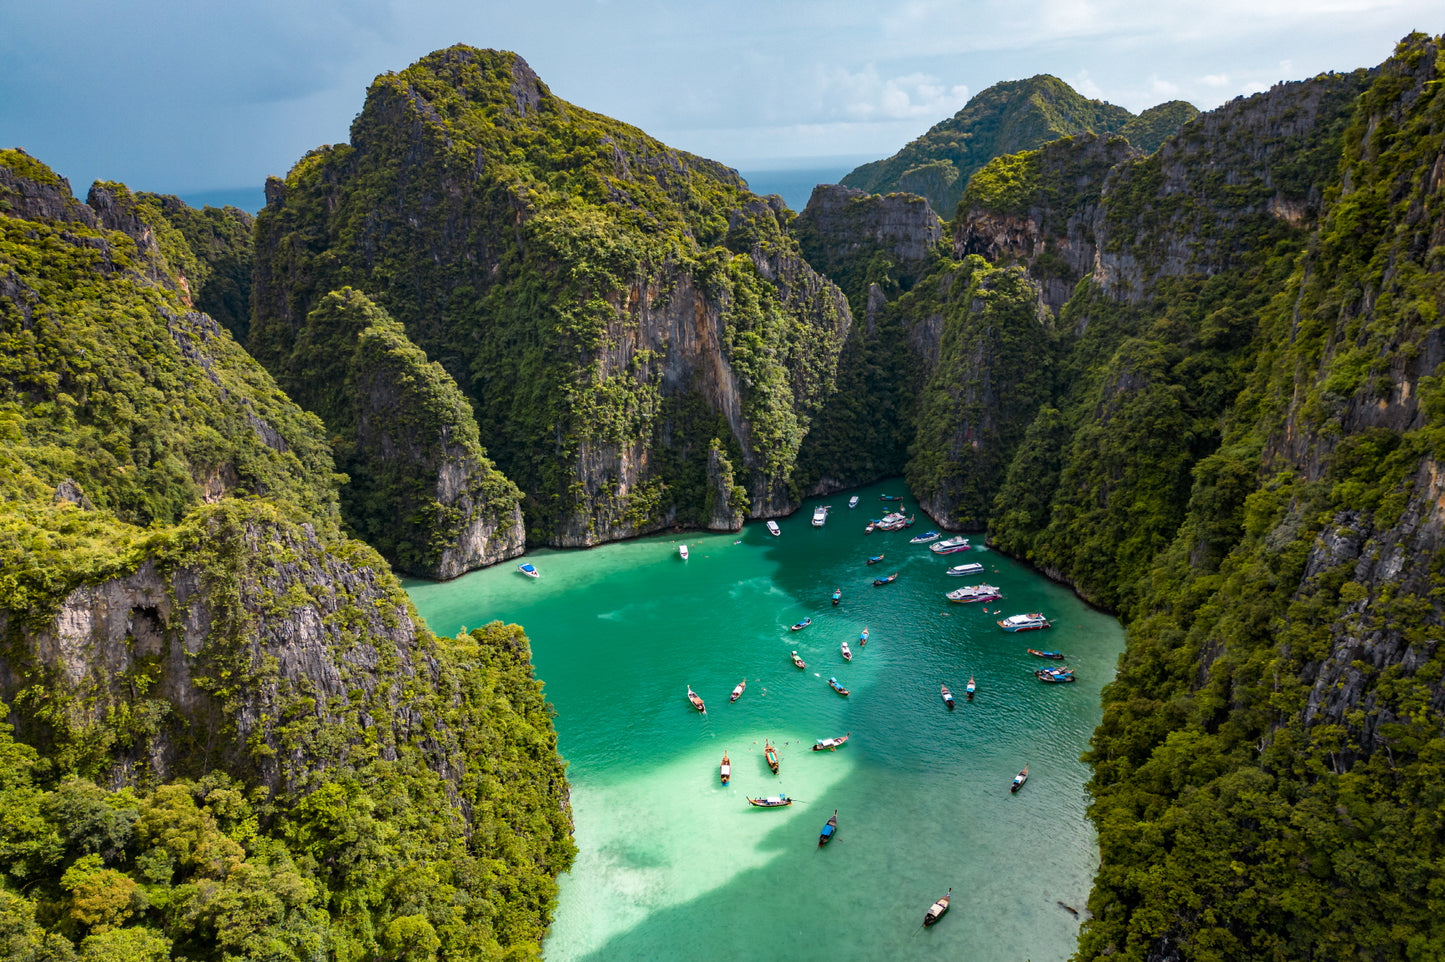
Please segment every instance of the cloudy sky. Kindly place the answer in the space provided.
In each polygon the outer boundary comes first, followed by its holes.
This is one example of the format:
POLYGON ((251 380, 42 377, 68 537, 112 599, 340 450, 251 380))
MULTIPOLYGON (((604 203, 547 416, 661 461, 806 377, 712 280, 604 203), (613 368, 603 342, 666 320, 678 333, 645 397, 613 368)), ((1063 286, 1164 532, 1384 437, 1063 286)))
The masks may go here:
POLYGON ((1278 82, 1379 64, 1409 31, 1445 33, 1445 7, 1437 0, 958 0, 747 0, 711 4, 680 0, 47 0, 0 0, 0 147, 20 146, 68 178, 81 197, 93 179, 121 180, 136 189, 178 193, 262 185, 267 175, 282 175, 313 146, 344 141, 372 78, 455 42, 519 52, 555 94, 578 105, 624 120, 671 144, 748 171, 887 157, 993 83, 1051 72, 1084 94, 1137 110, 1177 97, 1207 109, 1278 82))

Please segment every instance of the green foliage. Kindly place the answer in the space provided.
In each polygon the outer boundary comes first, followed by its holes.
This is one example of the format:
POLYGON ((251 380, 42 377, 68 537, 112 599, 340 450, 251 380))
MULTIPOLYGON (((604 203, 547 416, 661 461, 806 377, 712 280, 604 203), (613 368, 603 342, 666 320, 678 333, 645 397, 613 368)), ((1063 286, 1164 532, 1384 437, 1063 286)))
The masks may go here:
POLYGON ((942 304, 943 323, 937 367, 922 392, 916 417, 917 428, 905 475, 921 503, 947 505, 949 513, 939 521, 952 528, 982 529, 1007 467, 1037 409, 1053 394, 1053 334, 1040 315, 1036 289, 1019 269, 992 269, 979 257, 955 265, 957 276, 948 283, 949 294, 942 304))
POLYGON ((973 174, 994 158, 1032 150, 1056 139, 1084 133, 1116 134, 1138 120, 1127 109, 1082 97, 1063 82, 1046 74, 1027 79, 996 84, 979 93, 951 118, 941 122, 890 158, 861 166, 844 177, 840 183, 876 194, 900 190, 923 195, 945 217, 951 216, 973 174), (946 164, 953 177, 918 176, 935 170, 946 164))
MULTIPOLYGON (((1425 959, 1445 953, 1437 879, 1445 854, 1441 783, 1445 722, 1438 693, 1445 666, 1438 644, 1443 558, 1434 485, 1439 432, 1432 371, 1418 361, 1422 341, 1436 336, 1441 290, 1430 272, 1428 235, 1440 222, 1420 165, 1440 151, 1440 42, 1417 35, 1407 39, 1359 102, 1343 138, 1342 181, 1327 188, 1320 228, 1300 255, 1261 264, 1258 293, 1236 288, 1204 318, 1257 315, 1253 365, 1221 383, 1241 385, 1218 414, 1223 443, 1191 466, 1192 486, 1177 532, 1143 567, 1114 552, 1131 618, 1128 644, 1088 756, 1102 861, 1077 958, 1147 959, 1168 948, 1189 959, 1425 959)), ((1059 558, 1065 533, 1060 531, 1037 545, 1059 558)), ((1094 438, 1090 457, 1119 445, 1094 438)), ((1359 78, 1326 78, 1330 90, 1359 78)), ((1039 523, 1032 514, 1013 530, 1039 523)))
POLYGON ((179 231, 194 258, 190 271, 185 272, 185 284, 195 308, 217 321, 240 343, 245 343, 249 329, 251 279, 254 263, 254 217, 234 207, 193 209, 175 196, 140 193, 135 196, 150 216, 147 220, 161 222, 179 231))
MULTIPOLYGON (((0 955, 12 960, 357 959, 396 956, 491 959, 534 956, 556 899, 555 877, 573 858, 563 766, 521 629, 494 624, 457 640, 426 633, 395 577, 375 550, 340 535, 331 454, 318 417, 301 412, 211 318, 183 310, 179 273, 206 275, 184 231, 158 219, 167 202, 104 184, 105 217, 127 230, 95 230, 83 213, 61 223, 0 216, 0 594, 0 912, 0 955)), ((385 412, 408 433, 445 420, 447 445, 480 451, 474 425, 455 386, 372 307, 348 304, 363 319, 345 389, 368 390, 360 375, 385 381, 403 400, 385 412)), ((6 177, 27 158, 5 155, 6 177)))
POLYGON ((434 53, 401 73, 378 77, 352 130, 352 145, 313 152, 290 172, 282 200, 259 216, 257 310, 250 346, 289 389, 305 389, 294 349, 306 333, 307 317, 327 294, 350 284, 403 324, 407 337, 446 369, 473 405, 489 453, 524 492, 529 537, 542 542, 574 536, 589 541, 656 528, 666 522, 702 523, 697 511, 708 497, 703 467, 714 428, 670 423, 675 400, 696 393, 720 414, 718 392, 730 383, 693 383, 699 351, 720 349, 738 379, 749 444, 736 468, 754 497, 785 486, 810 417, 831 390, 845 319, 837 296, 803 264, 787 228, 789 213, 752 196, 734 171, 663 145, 638 130, 557 100, 515 55, 457 47, 434 53), (619 494, 624 466, 646 462, 650 471, 619 494), (642 459, 641 451, 660 444, 672 450, 642 459))

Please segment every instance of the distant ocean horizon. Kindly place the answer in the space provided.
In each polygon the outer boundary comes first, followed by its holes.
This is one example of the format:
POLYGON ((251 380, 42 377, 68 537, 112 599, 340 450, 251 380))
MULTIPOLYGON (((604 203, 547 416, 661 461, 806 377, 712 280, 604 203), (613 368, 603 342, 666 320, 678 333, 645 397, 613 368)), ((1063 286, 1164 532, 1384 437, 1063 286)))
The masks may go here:
POLYGON ((779 194, 791 210, 800 212, 805 208, 814 188, 821 184, 836 184, 855 168, 878 158, 860 157, 821 157, 791 161, 782 159, 766 162, 768 167, 758 166, 739 167, 738 171, 754 193, 761 195, 779 194))
MULTIPOLYGON (((792 160, 780 159, 763 162, 768 164, 737 169, 753 192, 760 195, 779 194, 791 210, 803 211, 814 187, 820 184, 835 184, 855 168, 876 158, 821 157, 792 160)), ((194 208, 234 206, 255 216, 265 205, 264 186, 209 189, 176 194, 194 208)))

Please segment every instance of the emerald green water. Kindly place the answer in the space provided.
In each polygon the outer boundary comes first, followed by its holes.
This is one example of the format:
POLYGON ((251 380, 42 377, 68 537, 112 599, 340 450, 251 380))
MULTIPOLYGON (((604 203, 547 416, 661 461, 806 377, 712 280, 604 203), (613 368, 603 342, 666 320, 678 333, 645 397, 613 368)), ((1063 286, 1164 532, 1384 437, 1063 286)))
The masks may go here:
POLYGON ((681 958, 877 960, 881 958, 1062 961, 1072 953, 1080 920, 1057 903, 1083 909, 1098 856, 1093 831, 1084 817, 1086 768, 1078 759, 1100 717, 1099 691, 1111 676, 1124 639, 1119 623, 1001 555, 978 549, 941 557, 908 540, 929 526, 864 536, 866 521, 885 512, 878 493, 906 493, 896 482, 861 490, 858 509, 847 509, 848 492, 822 500, 834 507, 824 528, 811 527, 812 500, 770 537, 760 522, 737 534, 686 534, 690 560, 676 554, 682 536, 656 536, 586 551, 536 551, 526 556, 543 574, 529 580, 508 564, 442 584, 409 581, 407 588, 432 629, 446 635, 496 619, 524 625, 551 702, 572 788, 578 859, 561 881, 560 906, 544 952, 550 962, 681 958), (1028 647, 1063 650, 1080 677, 1074 685, 1042 685, 1030 672, 1046 663, 1025 653, 1028 647), (950 604, 942 592, 984 580, 1003 589, 1003 602, 950 604), (1009 634, 994 624, 1002 615, 1041 610, 1055 622, 1048 631, 1009 634), (921 931, 923 912, 951 886, 952 908, 937 926, 921 931), (744 797, 782 793, 798 800, 788 808, 754 809, 744 797), (852 739, 836 752, 809 752, 815 739, 849 733, 852 739), (949 578, 947 566, 982 561, 986 577, 949 578), (818 831, 837 808, 839 829, 830 846, 817 848, 818 831), (761 754, 766 737, 780 750, 780 774, 772 775, 761 754), (732 760, 732 783, 721 786, 717 768, 725 749, 732 760), (689 684, 706 700, 707 714, 696 713, 685 697, 689 684), (958 708, 949 713, 939 696, 941 682, 953 689, 958 708), (1026 763, 1030 781, 1014 796, 1008 785, 1026 763), (872 578, 896 571, 898 581, 875 589, 872 578), (828 688, 831 675, 852 691, 846 699, 828 688), (735 704, 727 696, 744 676, 748 689, 735 704), (973 703, 962 694, 970 674, 978 680, 973 703), (788 659, 795 647, 809 665, 801 672, 788 659), (840 656, 844 639, 854 648, 851 664, 840 656), (788 629, 807 615, 815 621, 799 632, 788 629), (887 559, 871 568, 863 562, 881 551, 887 559))

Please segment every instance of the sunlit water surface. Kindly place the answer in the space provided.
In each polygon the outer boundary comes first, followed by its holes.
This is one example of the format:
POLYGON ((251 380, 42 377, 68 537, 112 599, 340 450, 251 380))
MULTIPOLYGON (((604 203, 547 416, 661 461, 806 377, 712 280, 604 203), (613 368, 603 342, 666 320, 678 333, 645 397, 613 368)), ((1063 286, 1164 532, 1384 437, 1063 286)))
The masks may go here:
POLYGON ((1082 911, 1097 862, 1095 836, 1085 817, 1087 769, 1078 759, 1100 717, 1099 690, 1112 676, 1124 635, 1116 620, 1087 608, 1071 592, 984 548, 940 557, 908 540, 929 527, 925 516, 910 530, 864 535, 864 526, 892 506, 877 495, 906 493, 896 482, 809 502, 771 537, 760 522, 739 533, 656 536, 586 551, 532 551, 541 578, 524 578, 511 563, 442 584, 409 581, 407 588, 432 630, 446 635, 496 619, 525 626, 556 724, 572 790, 578 859, 561 881, 560 905, 544 951, 549 962, 693 958, 826 960, 949 959, 1055 962, 1072 953, 1082 911), (1080 680, 1072 685, 1043 685, 1031 671, 1048 663, 1027 654, 1028 647, 1063 650, 1080 680), (1004 600, 984 605, 949 603, 943 592, 983 580, 1002 588, 1004 600), (1040 610, 1054 622, 1048 631, 1009 634, 995 624, 1002 615, 1040 610), (924 911, 951 886, 954 895, 948 916, 928 931, 919 927, 924 911), (797 800, 788 808, 754 809, 745 798, 782 793, 797 800), (949 578, 945 569, 970 560, 986 564, 984 578, 949 578), (810 752, 814 740, 848 733, 852 738, 837 752, 810 752), (765 738, 780 750, 780 774, 773 776, 762 757, 765 738), (837 809, 836 841, 819 850, 818 832, 837 809), (816 503, 833 505, 825 527, 809 524, 816 503), (1027 763, 1031 778, 1018 794, 1009 793, 1012 777, 1027 763), (720 785, 718 765, 725 750, 732 760, 732 783, 720 785), (705 715, 689 707, 689 684, 707 701, 705 715), (948 712, 939 694, 944 682, 954 691, 957 709, 948 712), (844 699, 827 686, 831 675, 852 692, 844 699), (971 675, 979 688, 972 703, 962 693, 971 675), (875 588, 873 578, 897 571, 897 581, 875 588), (747 690, 735 704, 727 696, 746 677, 747 690), (798 671, 788 656, 796 648, 809 666, 798 671), (788 627, 809 615, 814 623, 799 632, 788 627), (855 652, 850 664, 840 656, 844 639, 855 652))

